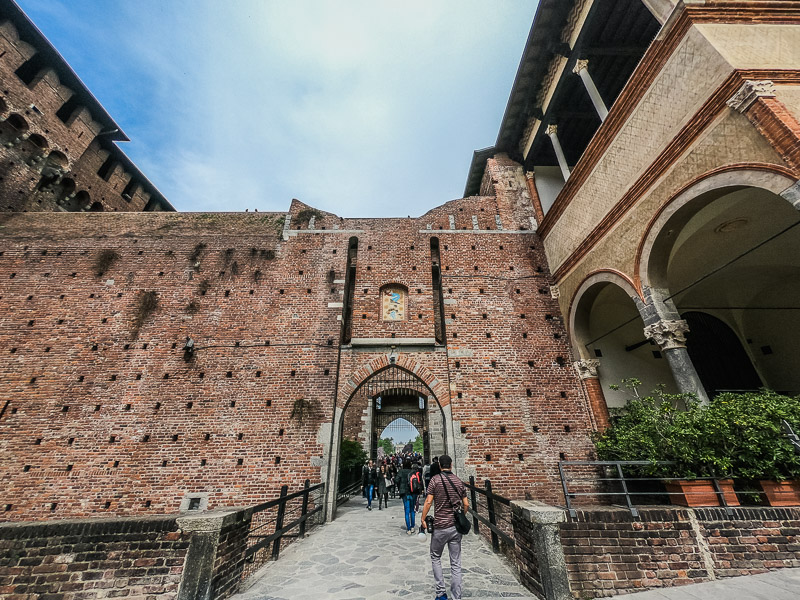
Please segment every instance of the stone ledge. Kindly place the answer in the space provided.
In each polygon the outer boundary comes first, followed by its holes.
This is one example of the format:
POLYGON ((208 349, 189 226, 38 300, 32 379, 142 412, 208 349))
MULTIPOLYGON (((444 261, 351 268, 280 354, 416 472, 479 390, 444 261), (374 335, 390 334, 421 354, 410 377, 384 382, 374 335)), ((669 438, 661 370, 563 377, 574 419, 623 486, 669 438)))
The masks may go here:
POLYGON ((554 524, 566 522, 566 511, 562 509, 541 503, 536 501, 518 500, 511 503, 513 513, 517 516, 531 522, 538 524, 554 524))
POLYGON ((350 345, 354 347, 363 346, 384 346, 388 347, 393 346, 436 346, 435 338, 430 338, 353 338, 350 345))

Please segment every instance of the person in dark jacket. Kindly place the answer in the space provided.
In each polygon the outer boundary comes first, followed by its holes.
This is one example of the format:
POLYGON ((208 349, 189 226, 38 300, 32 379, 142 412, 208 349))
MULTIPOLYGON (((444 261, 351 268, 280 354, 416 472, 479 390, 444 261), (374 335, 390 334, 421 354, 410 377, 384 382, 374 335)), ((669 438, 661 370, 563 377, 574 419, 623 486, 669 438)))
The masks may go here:
POLYGON ((395 479, 400 497, 403 501, 404 506, 407 535, 412 535, 415 524, 415 496, 411 493, 410 482, 410 478, 413 473, 412 464, 410 459, 406 458, 403 463, 403 468, 400 469, 395 479))
POLYGON ((364 472, 363 481, 364 492, 367 499, 367 509, 371 511, 372 510, 371 505, 373 498, 375 487, 377 485, 379 476, 372 460, 370 460, 364 472))
POLYGON ((379 509, 380 511, 382 502, 388 509, 388 487, 391 481, 386 464, 382 464, 378 470, 377 495, 379 502, 379 509))

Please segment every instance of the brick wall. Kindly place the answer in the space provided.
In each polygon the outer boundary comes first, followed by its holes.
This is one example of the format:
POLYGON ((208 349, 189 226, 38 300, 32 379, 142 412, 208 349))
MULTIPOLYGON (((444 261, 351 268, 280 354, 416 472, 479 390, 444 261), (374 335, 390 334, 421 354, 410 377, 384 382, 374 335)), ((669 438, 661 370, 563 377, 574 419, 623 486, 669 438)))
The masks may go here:
MULTIPOLYGON (((293 202, 289 214, 13 213, 0 217, 0 350, 1 450, 9 459, 0 464, 0 474, 9 482, 0 512, 4 520, 174 512, 188 493, 209 493, 209 508, 254 504, 276 494, 283 483, 293 487, 323 478, 334 405, 344 409, 356 385, 387 362, 391 338, 435 338, 431 235, 439 237, 446 344, 397 348, 398 363, 414 373, 428 372, 436 403, 449 415, 445 433, 461 474, 491 479, 501 495, 559 503, 557 460, 587 458, 592 451, 588 410, 581 384, 571 366, 569 348, 540 241, 516 216, 527 198, 522 192, 498 208, 496 196, 452 201, 416 219, 345 219, 293 202), (379 348, 339 345, 349 238, 358 237, 352 338, 384 340, 379 348), (399 323, 380 319, 380 287, 400 282, 409 288, 408 319, 399 323), (195 354, 186 362, 182 347, 189 336, 195 341, 195 354), (300 401, 310 407, 303 420, 290 417, 300 401), (456 227, 467 227, 475 214, 480 229, 449 230, 451 214, 456 227), (158 305, 149 312, 141 302, 152 292, 158 305), (289 217, 286 241, 282 229, 289 217)), ((498 170, 516 178, 517 169, 498 170)))
POLYGON ((626 509, 606 508, 579 510, 576 517, 551 525, 543 525, 525 517, 522 511, 514 510, 514 524, 517 558, 522 582, 532 590, 544 595, 543 577, 549 576, 549 570, 563 570, 574 598, 604 597, 645 589, 679 586, 719 578, 755 574, 778 568, 800 567, 800 508, 736 508, 730 516, 721 508, 692 509, 672 507, 641 508, 639 517, 635 518, 626 509), (564 558, 543 551, 542 541, 548 538, 543 532, 547 526, 553 527, 552 534, 559 542, 564 558))
POLYGON ((221 530, 214 563, 212 587, 212 598, 224 598, 238 591, 244 566, 244 553, 247 547, 247 542, 251 527, 251 513, 248 509, 237 513, 232 522, 225 524, 221 530))
POLYGON ((58 78, 70 68, 60 58, 47 54, 47 40, 24 24, 25 18, 10 2, 0 8, 0 80, 4 81, 0 95, 0 211, 137 211, 171 208, 150 182, 112 141, 126 139, 112 120, 101 115, 103 110, 76 79, 72 89, 58 78), (101 176, 99 171, 109 156, 114 163, 107 176, 101 176), (22 66, 23 70, 34 60, 29 82, 17 72, 22 66), (20 26, 24 32, 24 40, 20 34, 20 26))
POLYGON ((65 600, 123 597, 143 597, 165 599, 176 597, 181 578, 189 538, 178 529, 174 516, 115 520, 69 521, 45 523, 17 524, 10 523, 0 524, 0 596, 8 600, 19 600, 31 598, 57 598, 65 600))

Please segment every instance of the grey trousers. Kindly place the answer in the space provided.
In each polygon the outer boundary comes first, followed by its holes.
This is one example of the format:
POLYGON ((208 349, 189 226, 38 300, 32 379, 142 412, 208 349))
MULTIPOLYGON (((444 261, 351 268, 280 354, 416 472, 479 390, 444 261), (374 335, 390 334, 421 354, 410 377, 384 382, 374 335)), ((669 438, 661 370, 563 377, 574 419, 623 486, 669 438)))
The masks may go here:
POLYGON ((431 537, 430 552, 433 572, 435 580, 437 597, 444 595, 446 590, 442 569, 441 558, 445 545, 448 545, 451 573, 451 594, 453 600, 460 600, 462 596, 461 546, 461 535, 456 530, 455 526, 443 529, 435 529, 431 537))

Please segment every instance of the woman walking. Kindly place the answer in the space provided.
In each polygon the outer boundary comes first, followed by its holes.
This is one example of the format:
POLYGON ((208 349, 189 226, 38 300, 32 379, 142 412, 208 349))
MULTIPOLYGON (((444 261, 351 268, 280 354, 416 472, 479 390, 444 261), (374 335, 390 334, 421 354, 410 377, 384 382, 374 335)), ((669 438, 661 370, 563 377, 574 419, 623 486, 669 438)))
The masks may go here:
POLYGON ((390 484, 390 476, 386 464, 381 464, 378 476, 377 491, 379 503, 379 510, 381 510, 381 503, 383 502, 384 506, 388 509, 388 487, 390 484))

